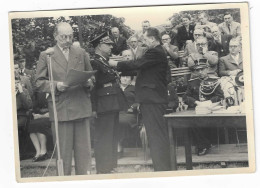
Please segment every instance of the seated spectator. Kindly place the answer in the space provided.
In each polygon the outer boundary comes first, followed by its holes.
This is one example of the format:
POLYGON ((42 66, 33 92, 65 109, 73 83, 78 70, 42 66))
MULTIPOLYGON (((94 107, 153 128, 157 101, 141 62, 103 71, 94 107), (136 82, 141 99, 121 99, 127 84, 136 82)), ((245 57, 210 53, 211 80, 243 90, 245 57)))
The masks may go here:
MULTIPOLYGON (((205 59, 194 60, 190 68, 192 72, 192 73, 197 76, 189 80, 189 81, 186 93, 183 96, 183 100, 188 106, 188 108, 192 108, 193 109, 202 102, 208 100, 212 101, 213 103, 221 101, 224 97, 223 91, 221 89, 220 85, 218 81, 218 77, 214 76, 214 74, 208 73, 207 66, 207 65, 204 60, 205 59)), ((190 130, 192 130, 193 136, 196 143, 197 149, 197 153, 199 156, 207 154, 207 153, 211 146, 211 144, 209 140, 206 136, 207 135, 204 128, 196 128, 194 127, 190 130)))
POLYGON ((209 39, 209 50, 212 51, 216 51, 218 53, 218 57, 222 57, 228 55, 229 53, 229 43, 232 37, 232 35, 226 35, 228 34, 221 35, 221 34, 218 27, 217 26, 213 26, 211 30, 213 37, 212 39, 209 39))
POLYGON ((240 41, 236 38, 230 40, 229 47, 230 54, 226 56, 220 58, 219 63, 219 75, 222 76, 234 76, 243 69, 243 63, 242 58, 240 41))
POLYGON ((195 53, 199 51, 197 51, 196 40, 199 36, 200 37, 204 36, 204 31, 201 29, 196 29, 193 34, 194 42, 191 41, 193 40, 188 40, 186 41, 186 45, 184 51, 183 58, 182 58, 183 60, 181 61, 187 62, 188 60, 188 58, 191 53, 195 53))
POLYGON ((171 68, 176 68, 178 64, 178 57, 179 59, 178 52, 178 47, 170 44, 171 40, 170 36, 168 34, 164 34, 163 36, 162 34, 162 40, 163 46, 167 55, 168 63, 168 64, 170 67, 171 68))
POLYGON ((164 24, 165 31, 162 32, 161 35, 162 36, 166 34, 169 35, 170 39, 171 39, 170 42, 171 45, 178 46, 177 38, 177 34, 173 29, 173 27, 171 21, 167 21, 165 25, 164 24))
POLYGON ((129 45, 133 58, 133 60, 136 60, 141 58, 144 54, 146 50, 146 48, 144 47, 138 46, 138 41, 136 37, 132 36, 131 38, 130 36, 129 43, 130 41, 129 45))
POLYGON ((191 17, 188 15, 183 15, 182 18, 182 26, 178 28, 177 36, 178 46, 180 50, 184 50, 186 45, 186 41, 189 40, 194 41, 194 37, 193 35, 195 26, 191 24, 190 23, 191 17))
POLYGON ((122 51, 126 50, 127 48, 126 38, 122 36, 120 36, 120 33, 118 28, 117 27, 113 27, 111 30, 112 35, 110 36, 111 40, 115 43, 111 44, 113 45, 112 51, 112 55, 121 55, 122 51))
MULTIPOLYGON (((198 37, 195 42, 196 42, 196 47, 198 51, 197 53, 192 53, 189 55, 188 62, 188 67, 194 66, 193 65, 195 60, 201 59, 205 59, 208 67, 208 71, 217 75, 218 63, 218 59, 217 52, 212 51, 208 51, 208 45, 207 38, 205 37, 198 37)), ((191 76, 192 78, 193 76, 193 72, 191 76)))
POLYGON ((42 161, 48 159, 46 143, 47 145, 47 135, 49 135, 51 131, 50 126, 51 128, 51 122, 49 121, 49 117, 48 104, 45 93, 40 93, 36 92, 35 102, 34 107, 33 113, 34 119, 30 122, 29 129, 30 137, 36 151, 36 153, 32 160, 34 162, 42 161))
POLYGON ((195 29, 203 29, 204 31, 204 35, 208 38, 212 38, 212 35, 211 30, 213 26, 217 26, 217 24, 209 21, 208 19, 209 17, 205 12, 201 12, 198 17, 199 18, 199 22, 196 24, 195 29))
POLYGON ((228 35, 232 35, 233 38, 240 37, 241 35, 241 30, 240 23, 233 21, 233 16, 230 12, 226 12, 224 15, 224 22, 219 24, 218 26, 220 30, 221 34, 226 35, 224 34, 228 35))
POLYGON ((25 59, 21 59, 17 62, 19 62, 19 74, 24 77, 28 77, 32 87, 32 88, 36 87, 34 86, 35 78, 35 71, 31 70, 30 71, 27 67, 26 69, 26 61, 25 59))

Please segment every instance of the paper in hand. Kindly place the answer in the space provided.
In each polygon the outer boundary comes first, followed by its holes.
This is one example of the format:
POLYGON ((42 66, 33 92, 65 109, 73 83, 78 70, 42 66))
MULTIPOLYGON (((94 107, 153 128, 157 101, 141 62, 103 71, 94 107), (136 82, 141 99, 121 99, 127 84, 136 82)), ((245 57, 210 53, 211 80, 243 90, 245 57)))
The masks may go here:
POLYGON ((67 77, 64 83, 65 85, 69 86, 73 86, 78 85, 84 83, 86 83, 90 77, 94 75, 96 71, 81 71, 73 69, 70 69, 68 73, 67 77))

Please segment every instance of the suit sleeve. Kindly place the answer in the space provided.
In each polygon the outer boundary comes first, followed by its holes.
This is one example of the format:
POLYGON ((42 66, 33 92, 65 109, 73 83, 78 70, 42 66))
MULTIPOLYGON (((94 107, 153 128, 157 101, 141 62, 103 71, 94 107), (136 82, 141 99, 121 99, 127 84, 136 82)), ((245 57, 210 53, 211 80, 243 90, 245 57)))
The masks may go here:
POLYGON ((179 58, 178 51, 178 47, 169 46, 171 47, 169 48, 171 49, 167 50, 170 55, 173 59, 178 59, 179 58))
MULTIPOLYGON (((42 52, 40 55, 38 65, 37 63, 36 77, 36 81, 35 83, 36 89, 40 91, 41 92, 47 93, 51 93, 50 86, 49 76, 48 69, 47 60, 48 62, 47 56, 45 52, 42 52)), ((57 89, 57 81, 54 81, 54 85, 55 91, 53 91, 57 94, 59 93, 57 89)))
POLYGON ((206 56, 206 60, 207 59, 210 66, 213 66, 218 64, 218 57, 217 52, 213 53, 209 52, 206 52, 204 55, 205 58, 206 56))
POLYGON ((166 59, 164 60, 167 61, 166 56, 166 55, 154 49, 150 49, 146 51, 146 52, 142 58, 135 61, 126 61, 118 62, 117 67, 118 70, 121 71, 128 71, 142 69, 148 68, 153 66, 159 63, 161 63, 162 59, 166 59))
POLYGON ((222 76, 229 76, 229 70, 227 70, 225 64, 225 60, 222 58, 220 58, 219 63, 219 75, 222 76))

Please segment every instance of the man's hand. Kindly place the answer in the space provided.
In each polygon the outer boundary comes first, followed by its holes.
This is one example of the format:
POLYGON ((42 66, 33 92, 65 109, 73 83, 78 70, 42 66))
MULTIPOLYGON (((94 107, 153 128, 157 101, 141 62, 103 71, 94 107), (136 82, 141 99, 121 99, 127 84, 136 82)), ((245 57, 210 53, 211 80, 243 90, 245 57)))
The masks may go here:
POLYGON ((237 70, 229 71, 229 75, 232 76, 236 76, 237 74, 240 70, 241 69, 235 69, 237 70))
POLYGON ((109 61, 109 65, 113 67, 116 67, 118 63, 118 62, 111 59, 109 61))
POLYGON ((61 92, 67 91, 65 90, 68 88, 67 84, 66 86, 63 82, 57 82, 57 90, 61 92))
POLYGON ((88 79, 88 80, 84 86, 89 88, 89 90, 92 90, 94 86, 94 83, 92 79, 88 79))
POLYGON ((163 45, 167 51, 168 49, 169 51, 169 44, 168 43, 164 43, 163 45))

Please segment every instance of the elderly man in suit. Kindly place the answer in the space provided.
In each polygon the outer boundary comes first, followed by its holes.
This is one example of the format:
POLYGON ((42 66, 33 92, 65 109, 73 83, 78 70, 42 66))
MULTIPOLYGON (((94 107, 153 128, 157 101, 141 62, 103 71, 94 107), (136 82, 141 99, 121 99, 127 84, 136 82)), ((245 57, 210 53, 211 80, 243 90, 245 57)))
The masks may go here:
POLYGON ((208 19, 209 17, 207 13, 203 12, 201 12, 198 16, 199 20, 200 21, 196 24, 195 29, 203 29, 204 31, 204 35, 208 38, 212 38, 211 28, 214 26, 217 26, 217 24, 209 21, 208 19))
POLYGON ((139 46, 138 43, 138 41, 136 37, 132 36, 132 38, 131 36, 129 40, 130 42, 130 50, 132 54, 133 60, 136 60, 141 58, 145 52, 147 48, 139 46))
POLYGON ((163 46, 167 55, 168 63, 171 69, 172 68, 176 68, 178 64, 178 57, 179 59, 178 51, 178 47, 170 44, 171 40, 170 36, 168 34, 164 34, 162 37, 162 40, 163 46))
POLYGON ((126 38, 125 38, 122 36, 120 36, 120 33, 118 28, 117 27, 113 27, 111 30, 112 35, 111 38, 114 43, 112 44, 113 46, 112 51, 112 55, 121 55, 122 51, 126 50, 127 48, 126 38))
POLYGON ((232 35, 226 35, 228 34, 221 35, 221 34, 218 27, 217 26, 213 26, 211 30, 213 37, 212 39, 209 39, 209 50, 211 51, 215 51, 217 52, 219 57, 221 57, 225 56, 229 54, 229 43, 232 37, 232 35))
POLYGON ((62 22, 57 24, 54 31, 54 37, 57 43, 52 49, 52 54, 48 55, 46 50, 40 54, 39 62, 37 66, 36 81, 36 87, 40 92, 51 93, 50 86, 50 81, 48 77, 50 73, 48 69, 49 61, 52 61, 52 69, 55 92, 55 101, 57 110, 59 138, 55 137, 54 112, 52 99, 50 95, 47 97, 50 119, 55 143, 57 139, 59 139, 60 147, 60 154, 64 164, 64 175, 71 175, 72 150, 74 150, 75 167, 75 171, 77 175, 89 174, 91 169, 91 156, 90 133, 90 118, 92 115, 92 110, 90 96, 90 90, 93 86, 93 80, 89 79, 85 84, 73 86, 68 86, 64 84, 68 73, 70 69, 74 69, 82 71, 91 71, 92 69, 89 58, 84 49, 72 47, 73 29, 68 23, 62 22))
POLYGON ((149 20, 144 20, 142 23, 142 30, 136 31, 133 36, 137 38, 138 42, 138 46, 143 46, 144 48, 145 44, 144 39, 144 35, 146 31, 150 26, 150 24, 149 20))
POLYGON ((167 21, 164 26, 164 30, 165 29, 161 34, 161 36, 165 35, 165 34, 169 35, 171 39, 170 44, 173 45, 178 46, 177 35, 176 31, 173 30, 173 26, 171 22, 172 21, 167 21))
POLYGON ((185 48, 186 44, 186 41, 189 40, 194 41, 194 37, 193 35, 195 26, 190 24, 190 19, 191 19, 189 15, 184 15, 182 18, 182 26, 178 28, 177 36, 178 46, 180 50, 185 48))
POLYGON ((161 40, 159 31, 155 28, 151 27, 146 30, 144 37, 145 42, 149 49, 145 52, 144 56, 140 59, 135 61, 123 61, 119 62, 115 61, 109 61, 110 65, 115 66, 120 71, 139 70, 135 86, 136 96, 136 102, 140 103, 140 108, 144 125, 147 132, 148 140, 150 148, 153 164, 155 171, 167 171, 171 169, 170 166, 169 143, 168 130, 163 116, 166 112, 167 104, 167 78, 166 78, 168 66, 167 63, 167 58, 165 52, 163 48, 160 44, 160 40, 161 40))
POLYGON ((233 21, 233 16, 230 12, 226 12, 224 15, 224 22, 219 24, 218 26, 220 30, 221 34, 233 35, 231 36, 234 38, 240 36, 241 36, 241 30, 240 23, 233 21))
POLYGON ((231 39, 229 44, 229 48, 230 54, 226 56, 220 58, 219 67, 219 75, 222 76, 233 76, 237 75, 237 73, 243 70, 243 64, 241 52, 241 48, 240 41, 237 39, 231 39))

